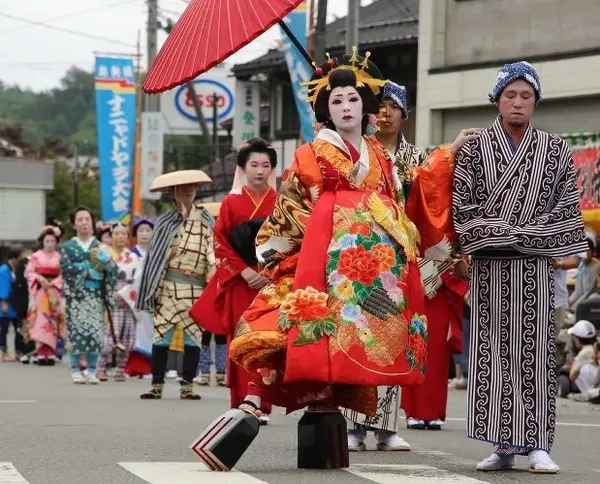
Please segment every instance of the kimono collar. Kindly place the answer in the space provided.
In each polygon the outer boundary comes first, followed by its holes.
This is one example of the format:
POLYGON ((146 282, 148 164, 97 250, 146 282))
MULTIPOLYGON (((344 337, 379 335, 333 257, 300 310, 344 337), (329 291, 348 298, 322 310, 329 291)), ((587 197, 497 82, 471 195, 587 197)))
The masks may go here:
MULTIPOLYGON (((359 150, 358 170, 356 174, 355 183, 360 184, 365 179, 369 172, 369 168, 370 164, 368 147, 364 139, 361 138, 361 144, 359 150)), ((347 146, 340 135, 336 131, 326 128, 319 131, 316 138, 321 139, 335 146, 344 153, 352 160, 352 157, 347 146)))
POLYGON ((500 115, 498 115, 494 123, 493 127, 497 133, 502 133, 511 154, 515 153, 523 142, 529 139, 529 135, 533 128, 530 122, 527 127, 523 132, 521 137, 519 141, 519 145, 515 145, 514 140, 505 128, 503 122, 503 117, 500 115))
POLYGON ((72 238, 77 242, 77 243, 85 252, 89 251, 89 250, 95 239, 96 238, 92 236, 92 237, 85 242, 84 242, 80 239, 77 237, 72 238))

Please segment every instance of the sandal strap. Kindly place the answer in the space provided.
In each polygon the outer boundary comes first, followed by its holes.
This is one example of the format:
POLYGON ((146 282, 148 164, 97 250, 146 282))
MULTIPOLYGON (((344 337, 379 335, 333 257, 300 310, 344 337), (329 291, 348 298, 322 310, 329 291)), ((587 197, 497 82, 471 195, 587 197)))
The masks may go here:
POLYGON ((241 402, 238 407, 243 405, 247 405, 252 407, 255 411, 258 410, 259 410, 259 408, 256 404, 251 401, 247 400, 245 400, 241 402))

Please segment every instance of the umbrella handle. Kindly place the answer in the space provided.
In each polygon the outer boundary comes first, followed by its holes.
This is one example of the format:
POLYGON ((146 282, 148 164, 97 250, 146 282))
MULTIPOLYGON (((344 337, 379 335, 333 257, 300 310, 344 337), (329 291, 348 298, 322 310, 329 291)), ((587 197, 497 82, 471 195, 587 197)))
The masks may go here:
POLYGON ((283 19, 278 22, 279 25, 299 51, 305 59, 310 67, 313 68, 313 60, 306 50, 299 41, 287 25, 283 19))

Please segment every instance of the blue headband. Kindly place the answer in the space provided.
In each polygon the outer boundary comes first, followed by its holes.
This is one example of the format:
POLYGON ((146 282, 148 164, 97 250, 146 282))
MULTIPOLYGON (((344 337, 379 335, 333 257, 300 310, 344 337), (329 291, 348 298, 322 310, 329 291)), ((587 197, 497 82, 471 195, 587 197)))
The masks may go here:
POLYGON ((384 85, 382 97, 384 99, 388 98, 392 100, 399 105, 403 112, 404 119, 408 119, 407 93, 405 87, 395 83, 391 81, 389 81, 384 85))
POLYGON ((151 219, 144 217, 138 219, 134 222, 133 227, 134 229, 138 228, 140 225, 145 224, 149 225, 152 228, 154 228, 154 223, 151 219))
POLYGON ((538 74, 532 65, 524 61, 513 63, 514 64, 505 64, 503 68, 497 74, 493 90, 489 95, 490 102, 495 103, 498 101, 503 90, 510 84, 518 79, 522 79, 531 84, 535 91, 537 102, 542 101, 540 81, 538 74))

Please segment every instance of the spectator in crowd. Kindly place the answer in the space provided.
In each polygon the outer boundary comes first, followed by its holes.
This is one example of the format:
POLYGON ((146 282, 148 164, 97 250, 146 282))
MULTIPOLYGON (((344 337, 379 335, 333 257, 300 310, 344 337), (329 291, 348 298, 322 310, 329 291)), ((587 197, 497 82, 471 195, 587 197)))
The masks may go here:
POLYGON ((13 325, 15 333, 15 351, 18 355, 23 346, 23 341, 19 331, 18 315, 15 309, 16 303, 15 282, 16 276, 15 272, 22 257, 23 251, 22 247, 11 247, 8 251, 7 262, 0 267, 0 361, 14 361, 17 357, 8 354, 7 337, 10 323, 13 325))
POLYGON ((568 270, 578 268, 582 261, 587 258, 587 252, 557 259, 553 261, 553 266, 555 270, 555 318, 557 344, 556 350, 557 368, 563 365, 567 362, 566 355, 566 344, 568 337, 567 335, 561 335, 561 331, 565 325, 567 312, 569 305, 569 293, 567 283, 567 274, 568 270))
POLYGON ((588 391, 597 386, 598 370, 595 348, 597 341, 597 332, 595 327, 590 321, 584 320, 580 320, 571 328, 567 331, 573 339, 573 343, 578 352, 570 368, 569 379, 572 385, 573 393, 579 394, 577 397, 569 396, 576 400, 588 400, 588 391))
POLYGON ((575 289, 568 300, 570 304, 574 309, 580 303, 587 299, 591 294, 595 292, 598 287, 598 277, 600 269, 600 262, 595 258, 596 242, 592 235, 588 234, 587 240, 588 244, 588 250, 584 259, 580 262, 575 281, 575 289))

